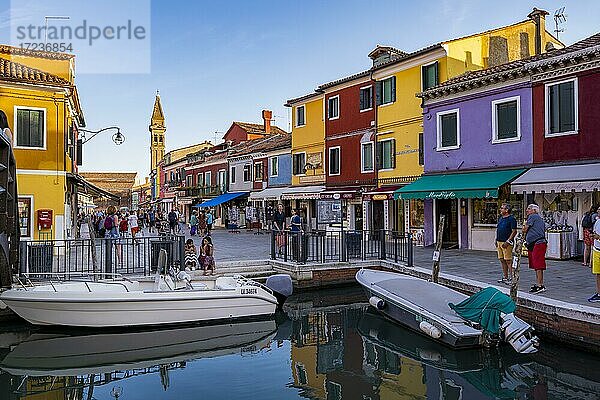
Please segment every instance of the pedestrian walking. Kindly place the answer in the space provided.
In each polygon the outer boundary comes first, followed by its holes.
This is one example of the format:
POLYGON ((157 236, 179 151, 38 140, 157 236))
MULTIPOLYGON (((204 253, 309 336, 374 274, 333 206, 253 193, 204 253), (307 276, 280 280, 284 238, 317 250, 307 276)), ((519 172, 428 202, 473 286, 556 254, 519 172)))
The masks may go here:
POLYGON ((292 241, 292 255, 294 260, 299 261, 300 257, 300 240, 301 236, 300 235, 302 231, 302 220, 299 214, 299 210, 294 209, 292 212, 292 216, 290 222, 291 226, 290 230, 292 235, 291 239, 292 241))
POLYGON ((596 211, 597 207, 592 206, 589 211, 584 214, 581 225, 582 225, 584 248, 583 261, 582 266, 590 266, 590 258, 594 240, 592 236, 593 231, 596 219, 598 215, 596 211))
POLYGON ((202 210, 199 216, 198 220, 198 224, 199 230, 202 235, 205 235, 206 233, 207 226, 205 213, 204 210, 202 210))
POLYGON ((591 263, 592 261, 592 272, 595 276, 596 284, 596 293, 587 300, 590 302, 600 302, 600 218, 597 216, 600 216, 600 206, 597 211, 592 233, 593 240, 591 263))
POLYGON ((214 217, 210 209, 208 209, 206 213, 206 221, 207 233, 209 236, 212 230, 214 221, 214 217))
POLYGON ((517 233, 517 222, 515 218, 511 213, 512 209, 511 205, 507 203, 503 203, 500 208, 500 217, 498 220, 496 232, 496 245, 498 258, 501 264, 503 276, 497 281, 499 283, 512 284, 512 259, 513 241, 517 233))
POLYGON ((193 236, 197 233, 198 225, 198 221, 197 212, 198 211, 194 210, 190 218, 190 235, 193 236))
POLYGON ((169 231, 172 235, 177 233, 178 223, 178 217, 176 212, 175 209, 171 209, 171 211, 169 212, 167 217, 169 225, 169 231))
POLYGON ((128 219, 129 228, 131 233, 133 242, 136 243, 136 236, 139 230, 140 230, 138 222, 138 217, 136 213, 132 212, 128 219))
POLYGON ((545 235, 545 224, 539 213, 539 207, 535 204, 531 204, 526 208, 527 220, 522 230, 525 235, 525 239, 528 255, 529 268, 534 269, 536 274, 536 283, 532 285, 529 291, 531 293, 539 293, 547 291, 544 285, 543 276, 546 267, 546 263, 545 256, 547 248, 547 241, 545 235))
POLYGON ((150 209, 148 213, 149 233, 151 233, 155 230, 156 220, 156 214, 154 210, 152 209, 150 209))

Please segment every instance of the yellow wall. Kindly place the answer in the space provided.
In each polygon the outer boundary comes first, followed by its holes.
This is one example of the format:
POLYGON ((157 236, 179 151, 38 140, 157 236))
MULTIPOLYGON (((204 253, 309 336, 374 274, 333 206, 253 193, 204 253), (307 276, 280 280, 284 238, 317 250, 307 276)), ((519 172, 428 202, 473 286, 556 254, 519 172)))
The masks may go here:
POLYGON ((420 399, 426 400, 427 388, 424 379, 424 369, 421 363, 406 357, 402 357, 401 360, 402 369, 400 374, 396 375, 384 372, 381 375, 382 381, 379 387, 380 398, 392 400, 411 399, 413 400, 420 399))
POLYGON ((291 350, 291 365, 294 384, 300 387, 309 388, 314 398, 325 398, 325 383, 326 375, 317 373, 317 346, 313 345, 298 347, 292 345, 291 350), (302 365, 306 371, 307 383, 305 384, 301 384, 298 376, 297 366, 298 364, 302 365))
MULTIPOLYGON (((491 36, 498 36, 506 39, 509 62, 521 58, 521 32, 527 33, 529 46, 529 54, 533 55, 535 50, 535 24, 531 21, 517 24, 443 43, 446 55, 433 51, 418 58, 398 63, 375 72, 373 77, 379 81, 396 75, 396 101, 390 104, 377 106, 377 141, 393 137, 396 141, 396 165, 395 169, 378 171, 378 179, 417 176, 423 174, 423 167, 418 164, 418 143, 419 133, 423 132, 421 101, 415 95, 422 91, 421 82, 421 66, 438 60, 438 71, 440 83, 464 73, 469 70, 477 70, 487 67, 489 63, 489 44, 491 36)), ((544 51, 546 42, 554 42, 557 48, 563 45, 550 35, 545 33, 542 43, 542 51, 544 51)))
POLYGON ((293 105, 292 110, 292 155, 301 152, 306 152, 307 162, 309 162, 310 154, 321 153, 321 167, 315 170, 308 170, 305 177, 292 175, 292 185, 305 185, 324 183, 325 179, 324 170, 324 146, 325 134, 324 111, 324 96, 321 96, 307 100, 305 103, 298 103, 293 105), (305 105, 305 125, 301 127, 296 127, 296 108, 301 105, 305 105))
POLYGON ((53 209, 53 222, 52 235, 56 238, 57 231, 64 228, 65 221, 64 216, 65 202, 66 180, 64 174, 60 175, 51 175, 23 174, 17 173, 17 177, 18 193, 19 197, 32 197, 31 210, 32 210, 30 219, 32 238, 39 239, 39 232, 37 224, 36 210, 43 209, 53 209))

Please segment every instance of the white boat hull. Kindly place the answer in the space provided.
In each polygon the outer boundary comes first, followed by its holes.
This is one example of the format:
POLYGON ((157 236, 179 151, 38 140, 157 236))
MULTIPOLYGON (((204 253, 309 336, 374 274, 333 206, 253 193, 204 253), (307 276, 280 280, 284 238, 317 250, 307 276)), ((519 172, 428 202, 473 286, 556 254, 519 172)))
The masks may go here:
POLYGON ((277 300, 272 294, 257 286, 240 286, 226 290, 181 290, 159 291, 104 291, 100 290, 89 292, 70 290, 61 291, 39 290, 10 290, 3 293, 0 297, 16 314, 35 325, 52 325, 94 327, 120 327, 146 325, 160 325, 270 315, 275 313, 277 300))

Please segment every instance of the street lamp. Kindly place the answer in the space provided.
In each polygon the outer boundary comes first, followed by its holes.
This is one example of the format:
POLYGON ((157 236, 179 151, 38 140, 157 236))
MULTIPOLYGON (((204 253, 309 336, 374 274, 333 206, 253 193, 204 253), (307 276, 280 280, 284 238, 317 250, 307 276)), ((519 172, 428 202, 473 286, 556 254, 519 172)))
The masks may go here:
POLYGON ((103 132, 110 130, 116 130, 112 137, 113 142, 117 145, 121 145, 125 140, 124 135, 120 131, 120 127, 112 126, 95 131, 87 130, 88 129, 79 128, 81 144, 84 144, 95 137, 97 135, 103 132), (88 137, 86 137, 86 133, 92 134, 88 137))

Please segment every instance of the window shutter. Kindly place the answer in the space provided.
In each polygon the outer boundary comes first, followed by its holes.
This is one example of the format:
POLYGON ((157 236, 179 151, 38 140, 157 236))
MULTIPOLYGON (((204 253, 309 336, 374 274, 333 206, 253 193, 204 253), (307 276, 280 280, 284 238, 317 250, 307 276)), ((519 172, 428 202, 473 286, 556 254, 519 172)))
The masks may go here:
POLYGON ((439 83, 439 63, 436 61, 434 65, 435 74, 435 81, 433 84, 433 86, 437 86, 439 83))
POLYGON ((422 131, 420 134, 419 132, 419 147, 418 151, 419 165, 424 165, 424 139, 422 131))
POLYGON ((83 146, 82 139, 78 139, 77 141, 76 152, 76 164, 79 166, 83 165, 82 162, 82 154, 83 146))
POLYGON ((381 142, 377 142, 376 145, 375 153, 376 163, 376 168, 378 169, 382 169, 383 165, 383 159, 382 155, 383 147, 383 143, 381 142))
POLYGON ((391 152, 390 156, 391 162, 391 167, 392 169, 396 167, 396 152, 395 139, 392 139, 391 142, 391 152))
POLYGON ((382 104, 382 100, 383 82, 381 81, 377 81, 376 84, 375 89, 376 87, 376 105, 380 105, 382 104))
POLYGON ((365 90, 361 89, 359 91, 359 95, 360 101, 359 110, 363 110, 363 109, 367 108, 365 102, 365 90))
POLYGON ((394 102, 396 101, 396 76, 392 76, 391 79, 391 101, 394 102))

